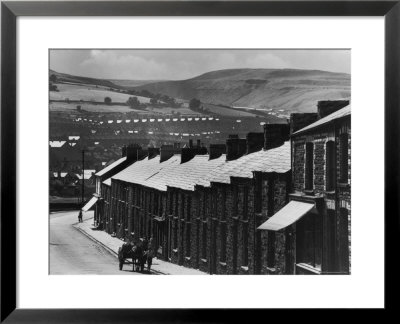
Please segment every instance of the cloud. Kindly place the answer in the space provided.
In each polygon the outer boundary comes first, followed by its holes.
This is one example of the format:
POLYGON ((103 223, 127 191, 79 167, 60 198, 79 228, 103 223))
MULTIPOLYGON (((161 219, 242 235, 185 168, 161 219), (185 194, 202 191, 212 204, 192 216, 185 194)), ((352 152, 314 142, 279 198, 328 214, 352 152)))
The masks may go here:
POLYGON ((158 62, 150 58, 148 59, 144 57, 131 54, 121 54, 115 51, 103 50, 92 50, 90 53, 90 57, 84 60, 80 65, 84 72, 86 70, 89 72, 97 71, 96 73, 101 77, 107 78, 130 79, 148 79, 157 78, 158 75, 164 75, 167 70, 167 66, 165 62, 158 62))
POLYGON ((238 50, 224 49, 212 50, 164 49, 142 50, 103 50, 56 50, 51 52, 50 61, 50 66, 57 71, 96 78, 150 80, 162 79, 177 80, 191 78, 210 71, 237 68, 279 68, 316 69, 329 71, 350 73, 350 50, 276 50, 250 49, 238 50))

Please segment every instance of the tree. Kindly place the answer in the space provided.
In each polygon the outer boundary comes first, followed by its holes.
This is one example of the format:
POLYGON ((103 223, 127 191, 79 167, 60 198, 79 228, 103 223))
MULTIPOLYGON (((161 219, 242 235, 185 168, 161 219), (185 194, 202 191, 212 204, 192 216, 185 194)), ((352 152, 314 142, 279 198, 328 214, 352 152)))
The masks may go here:
POLYGON ((200 100, 199 100, 195 98, 194 98, 190 100, 189 104, 189 108, 194 110, 199 109, 201 103, 200 100))
POLYGON ((52 91, 58 91, 57 85, 56 85, 52 83, 50 83, 49 86, 49 90, 52 91))
POLYGON ((51 82, 57 82, 57 76, 55 74, 51 74, 53 75, 50 75, 49 80, 51 82))
POLYGON ((109 97, 106 97, 105 96, 104 101, 107 105, 110 105, 112 101, 113 100, 109 97))
POLYGON ((126 103, 127 103, 128 106, 132 108, 139 108, 140 104, 139 99, 138 101, 137 97, 129 97, 129 98, 126 103))
POLYGON ((151 104, 156 105, 158 102, 159 101, 155 98, 151 98, 150 101, 151 104))

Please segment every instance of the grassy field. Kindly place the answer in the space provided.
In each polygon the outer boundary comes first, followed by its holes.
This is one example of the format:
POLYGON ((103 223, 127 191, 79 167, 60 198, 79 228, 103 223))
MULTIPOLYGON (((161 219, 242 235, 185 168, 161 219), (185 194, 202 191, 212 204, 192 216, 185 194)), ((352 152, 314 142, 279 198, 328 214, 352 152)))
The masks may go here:
POLYGON ((199 113, 193 111, 188 108, 174 108, 168 107, 158 108, 148 107, 147 110, 149 112, 153 112, 159 114, 165 114, 169 115, 173 113, 171 112, 179 113, 182 115, 201 115, 203 114, 199 113))
MULTIPOLYGON (((98 105, 86 103, 80 103, 81 109, 90 112, 113 113, 120 113, 133 112, 141 114, 148 114, 148 111, 142 110, 131 109, 131 108, 127 106, 117 105, 112 105, 98 104, 98 105)), ((76 111, 77 103, 52 102, 51 102, 49 106, 51 111, 58 112, 67 112, 76 111)))
MULTIPOLYGON (((100 88, 96 88, 96 86, 87 85, 67 84, 60 83, 56 84, 59 91, 58 92, 52 91, 50 93, 50 100, 64 100, 68 98, 70 100, 78 100, 91 101, 104 102, 104 97, 110 97, 113 102, 126 102, 128 98, 133 96, 128 94, 111 91, 100 88)), ((150 98, 136 96, 141 103, 150 103, 150 98)))
POLYGON ((238 110, 223 107, 215 105, 209 104, 202 104, 203 107, 213 113, 225 116, 234 117, 253 117, 256 115, 255 114, 238 110))

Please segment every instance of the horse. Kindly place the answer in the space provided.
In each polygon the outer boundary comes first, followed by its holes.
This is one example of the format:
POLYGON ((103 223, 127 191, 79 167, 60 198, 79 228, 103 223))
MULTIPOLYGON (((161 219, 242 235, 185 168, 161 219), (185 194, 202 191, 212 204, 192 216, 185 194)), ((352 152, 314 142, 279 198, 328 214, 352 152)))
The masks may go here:
POLYGON ((132 259, 133 269, 131 270, 135 271, 135 265, 136 267, 136 271, 140 271, 143 272, 144 270, 144 265, 146 261, 146 258, 143 250, 141 246, 139 245, 133 245, 130 243, 125 243, 118 249, 119 269, 120 270, 122 270, 125 259, 127 259, 131 258, 132 259))

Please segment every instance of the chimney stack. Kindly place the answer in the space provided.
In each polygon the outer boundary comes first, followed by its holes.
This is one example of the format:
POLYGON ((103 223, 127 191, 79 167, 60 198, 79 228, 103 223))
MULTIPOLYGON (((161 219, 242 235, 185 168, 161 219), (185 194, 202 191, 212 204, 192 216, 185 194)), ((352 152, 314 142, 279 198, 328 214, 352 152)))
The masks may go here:
POLYGON ((165 161, 172 157, 173 155, 181 152, 182 151, 178 148, 176 148, 175 142, 174 146, 172 145, 162 145, 160 149, 160 163, 165 161))
POLYGON ((189 140, 189 147, 186 147, 182 148, 181 153, 181 163, 183 163, 187 162, 192 159, 195 155, 203 155, 208 153, 206 148, 204 147, 200 147, 200 142, 199 140, 197 141, 198 145, 199 146, 193 147, 193 140, 189 140))
POLYGON ((348 105, 349 104, 349 100, 334 100, 328 101, 330 100, 325 100, 323 101, 318 101, 317 105, 318 115, 318 119, 324 118, 325 117, 348 105))
POLYGON ((260 150, 264 147, 264 133, 256 133, 250 132, 252 133, 248 133, 246 137, 247 145, 247 149, 246 154, 248 154, 259 151, 260 150))
POLYGON ((264 149, 267 150, 281 146, 285 141, 289 140, 289 136, 290 126, 289 124, 265 124, 264 127, 264 149))
POLYGON ((210 144, 209 149, 209 160, 215 159, 220 157, 221 155, 226 153, 226 145, 224 144, 210 144))
POLYGON ((151 159, 159 155, 160 153, 160 148, 149 147, 148 150, 148 158, 151 159))
POLYGON ((246 153, 247 143, 246 139, 241 139, 236 135, 229 135, 229 137, 226 142, 226 150, 227 154, 226 158, 228 162, 229 161, 234 160, 240 157, 246 153))
POLYGON ((130 162, 138 161, 139 155, 142 155, 142 149, 140 145, 136 144, 131 144, 126 147, 125 146, 127 161, 130 162))
POLYGON ((291 135, 295 132, 313 123, 318 120, 318 114, 316 113, 292 113, 290 116, 290 135, 291 135))

